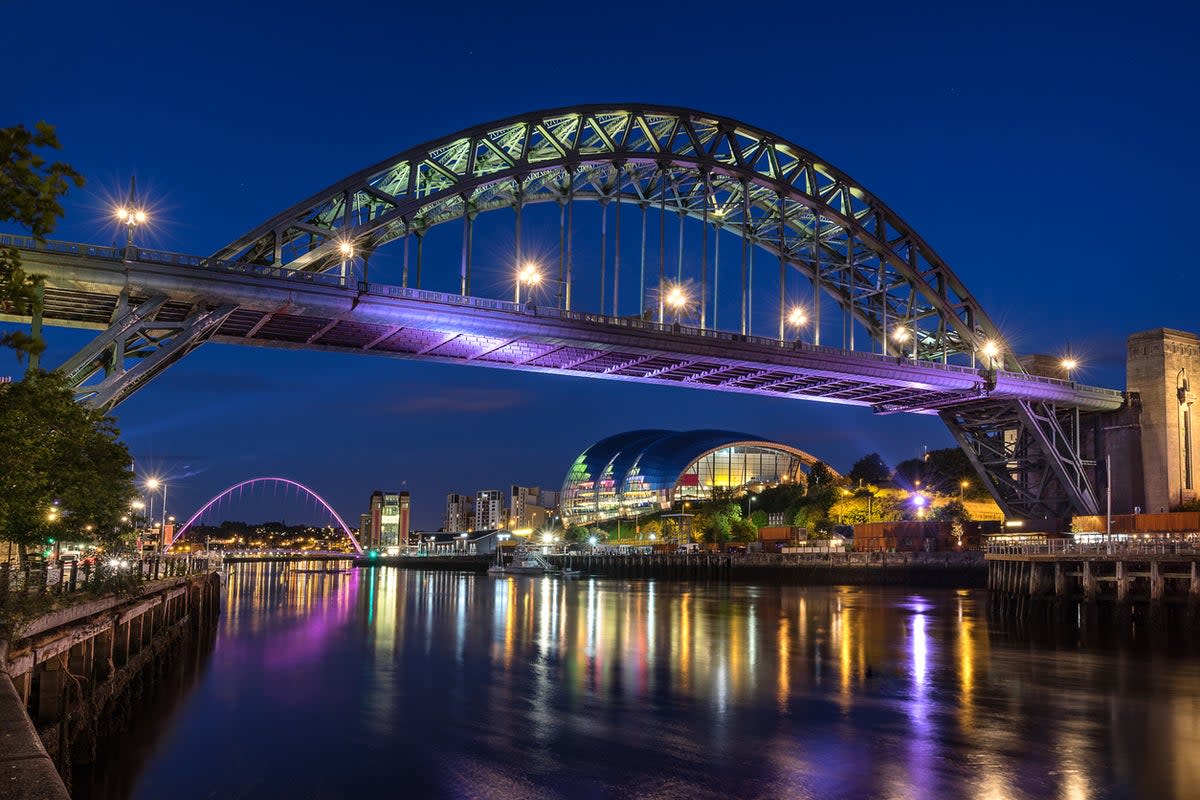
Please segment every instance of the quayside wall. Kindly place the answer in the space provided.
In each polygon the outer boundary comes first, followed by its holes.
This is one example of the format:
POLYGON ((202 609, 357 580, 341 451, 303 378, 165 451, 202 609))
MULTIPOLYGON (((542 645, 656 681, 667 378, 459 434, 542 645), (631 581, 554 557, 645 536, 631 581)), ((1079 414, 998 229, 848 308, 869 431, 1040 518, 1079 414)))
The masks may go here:
MULTIPOLYGON (((951 553, 839 553, 817 554, 594 554, 584 553, 547 555, 547 561, 560 568, 577 569, 584 575, 609 577, 678 580, 718 580, 805 585, 838 585, 982 588, 986 581, 986 569, 981 552, 951 553)), ((484 572, 494 557, 473 555, 428 557, 398 556, 355 559, 356 566, 397 566, 403 568, 484 572)))
POLYGON ((86 764, 95 756, 102 719, 129 717, 145 675, 162 666, 180 647, 212 630, 220 608, 220 573, 189 567, 189 574, 146 580, 113 595, 81 600, 24 621, 7 614, 10 630, 0 631, 0 796, 8 800, 42 799, 67 800, 74 764, 86 764))

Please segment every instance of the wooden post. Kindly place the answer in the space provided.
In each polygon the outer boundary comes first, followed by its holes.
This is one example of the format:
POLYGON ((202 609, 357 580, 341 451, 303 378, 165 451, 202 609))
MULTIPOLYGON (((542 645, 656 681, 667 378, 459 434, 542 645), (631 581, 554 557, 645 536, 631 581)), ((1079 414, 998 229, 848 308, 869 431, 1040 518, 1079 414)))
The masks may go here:
POLYGON ((1082 570, 1083 592, 1085 600, 1089 602, 1095 601, 1097 592, 1097 584, 1091 561, 1085 559, 1082 563, 1082 570))
POLYGON ((1165 590, 1165 580, 1162 573, 1161 561, 1157 559, 1150 561, 1150 598, 1152 603, 1160 603, 1164 600, 1165 590))
POLYGON ((65 671, 63 661, 64 657, 60 655, 48 660, 41 665, 42 669, 38 677, 39 684, 37 718, 37 723, 51 723, 58 722, 62 717, 65 686, 65 671))
POLYGON ((1116 591, 1117 601, 1121 603, 1127 602, 1129 590, 1129 581, 1127 565, 1123 560, 1116 561, 1116 591))
POLYGON ((101 631, 94 637, 94 651, 93 656, 95 677, 98 682, 105 679, 111 674, 113 667, 114 628, 111 626, 101 631))
POLYGON ((1054 592, 1057 598, 1065 598, 1067 594, 1066 570, 1062 561, 1056 561, 1054 565, 1054 592))

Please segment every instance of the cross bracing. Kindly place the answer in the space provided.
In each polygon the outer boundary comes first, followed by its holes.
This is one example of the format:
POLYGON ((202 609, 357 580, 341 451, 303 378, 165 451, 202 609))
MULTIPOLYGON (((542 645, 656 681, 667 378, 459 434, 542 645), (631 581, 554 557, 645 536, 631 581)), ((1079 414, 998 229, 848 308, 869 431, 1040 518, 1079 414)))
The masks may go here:
MULTIPOLYGON (((808 151, 780 137, 736 120, 684 109, 636 105, 617 108, 592 106, 536 113, 476 127, 402 153, 355 174, 264 223, 215 254, 214 258, 321 272, 339 267, 344 246, 366 259, 387 243, 426 235, 434 226, 498 209, 512 209, 539 203, 621 202, 696 219, 727 234, 737 235, 811 282, 816 297, 831 298, 863 328, 882 351, 919 359, 971 364, 986 340, 1003 341, 999 331, 950 268, 907 224, 857 182, 808 151)), ((1007 369, 1021 370, 1013 354, 1003 350, 999 358, 1007 369)), ((726 282, 727 291, 742 291, 744 279, 726 282)), ((463 279, 463 294, 469 294, 469 271, 463 279)))

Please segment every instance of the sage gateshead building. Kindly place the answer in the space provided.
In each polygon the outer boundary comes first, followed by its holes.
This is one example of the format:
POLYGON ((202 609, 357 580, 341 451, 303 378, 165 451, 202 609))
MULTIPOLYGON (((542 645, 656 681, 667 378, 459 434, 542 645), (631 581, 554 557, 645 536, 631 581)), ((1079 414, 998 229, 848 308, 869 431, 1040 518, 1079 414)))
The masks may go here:
POLYGON ((677 501, 710 499, 715 489, 727 489, 736 494, 799 480, 819 459, 793 447, 746 434, 720 430, 675 431, 652 429, 626 432, 603 439, 586 449, 572 464, 563 485, 560 506, 565 525, 585 524, 667 510, 677 501))

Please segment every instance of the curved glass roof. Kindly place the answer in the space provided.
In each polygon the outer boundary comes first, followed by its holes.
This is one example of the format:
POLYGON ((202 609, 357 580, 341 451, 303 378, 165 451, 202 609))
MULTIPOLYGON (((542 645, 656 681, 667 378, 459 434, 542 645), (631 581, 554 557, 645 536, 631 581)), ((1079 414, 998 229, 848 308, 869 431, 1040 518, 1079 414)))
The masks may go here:
POLYGON ((817 459, 794 448, 776 444, 760 437, 734 431, 711 429, 688 431, 672 431, 660 429, 641 429, 614 435, 601 440, 584 451, 573 463, 563 484, 564 515, 571 515, 572 508, 586 505, 600 513, 615 509, 625 491, 652 492, 672 491, 684 471, 707 453, 736 444, 756 445, 789 452, 809 466, 817 459))

